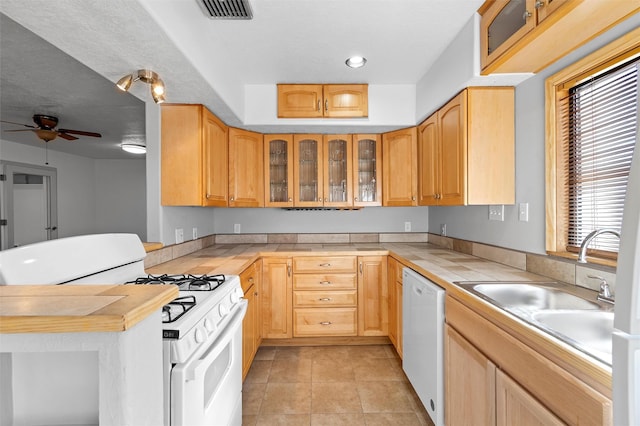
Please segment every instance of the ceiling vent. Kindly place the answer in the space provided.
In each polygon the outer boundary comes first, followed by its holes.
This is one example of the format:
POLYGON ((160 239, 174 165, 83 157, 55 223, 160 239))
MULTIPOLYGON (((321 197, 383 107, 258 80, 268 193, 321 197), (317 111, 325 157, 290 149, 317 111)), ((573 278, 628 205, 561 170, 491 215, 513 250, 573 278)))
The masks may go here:
POLYGON ((198 0, 207 16, 213 19, 252 19, 252 12, 248 0, 198 0))

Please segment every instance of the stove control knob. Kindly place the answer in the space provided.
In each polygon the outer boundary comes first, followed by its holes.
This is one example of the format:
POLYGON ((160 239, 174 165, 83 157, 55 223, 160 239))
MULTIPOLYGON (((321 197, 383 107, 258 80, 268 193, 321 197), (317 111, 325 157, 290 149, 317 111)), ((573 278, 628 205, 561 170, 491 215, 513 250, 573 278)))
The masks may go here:
POLYGON ((204 327, 205 329, 209 334, 213 332, 215 329, 216 328, 214 323, 208 318, 207 317, 204 321, 204 327))
POLYGON ((198 327, 195 331, 194 336, 195 342, 199 344, 205 341, 205 336, 203 331, 199 328, 198 327))
POLYGON ((244 295, 244 294, 240 288, 237 288, 231 293, 231 297, 230 297, 232 304, 235 304, 239 302, 240 300, 244 295))
POLYGON ((220 304, 219 307, 219 313, 221 317, 224 317, 229 314, 229 310, 228 307, 222 304, 220 304))

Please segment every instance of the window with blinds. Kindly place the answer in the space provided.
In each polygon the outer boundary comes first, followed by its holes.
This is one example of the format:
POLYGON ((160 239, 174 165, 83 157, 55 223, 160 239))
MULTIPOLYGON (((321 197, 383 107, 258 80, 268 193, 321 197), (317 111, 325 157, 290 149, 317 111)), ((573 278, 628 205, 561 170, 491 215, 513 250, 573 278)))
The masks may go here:
MULTIPOLYGON (((561 146, 564 151, 562 156, 566 161, 564 173, 564 196, 568 212, 566 228, 566 251, 575 251, 590 231, 605 228, 620 232, 624 202, 631 160, 638 130, 638 74, 640 59, 636 58, 575 85, 565 92, 567 96, 559 101, 561 146)), ((610 234, 602 234, 589 245, 602 254, 618 252, 619 239, 610 234)))

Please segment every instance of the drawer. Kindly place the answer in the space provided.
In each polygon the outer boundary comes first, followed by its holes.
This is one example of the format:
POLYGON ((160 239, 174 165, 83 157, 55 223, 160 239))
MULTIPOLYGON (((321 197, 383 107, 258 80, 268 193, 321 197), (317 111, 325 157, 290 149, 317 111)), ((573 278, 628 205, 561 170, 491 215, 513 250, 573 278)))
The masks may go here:
POLYGON ((242 272, 239 275, 242 288, 244 293, 246 293, 248 289, 252 287, 256 280, 256 267, 254 263, 242 272))
POLYGON ((351 290, 349 291, 294 291, 293 296, 293 302, 294 306, 318 307, 329 306, 357 306, 357 290, 351 290))
POLYGON ((294 274, 293 281, 293 288, 297 290, 322 290, 345 289, 357 289, 357 274, 294 274))
POLYGON ((323 272, 350 272, 355 273, 357 269, 357 256, 306 256, 304 257, 293 257, 293 269, 294 273, 323 272))
POLYGON ((294 337, 310 336, 357 336, 357 308, 329 308, 325 309, 317 308, 299 308, 294 310, 293 327, 293 333, 294 337))

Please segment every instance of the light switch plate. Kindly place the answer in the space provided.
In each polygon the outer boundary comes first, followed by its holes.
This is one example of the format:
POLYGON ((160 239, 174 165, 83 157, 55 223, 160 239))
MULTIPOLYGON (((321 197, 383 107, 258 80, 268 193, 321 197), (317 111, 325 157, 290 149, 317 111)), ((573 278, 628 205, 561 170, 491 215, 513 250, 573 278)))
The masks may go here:
POLYGON ((529 208, 528 203, 519 203, 518 211, 519 217, 519 221, 522 221, 527 222, 528 220, 528 212, 529 208))
POLYGON ((175 231, 175 238, 176 244, 179 244, 184 242, 184 233, 182 228, 177 228, 175 231))
POLYGON ((489 220, 494 221, 504 221, 504 205, 490 205, 489 208, 489 220))
POLYGON ((241 224, 234 224, 234 233, 238 234, 241 233, 241 224))
POLYGON ((411 222, 404 222, 404 231, 407 232, 411 232, 411 222))

